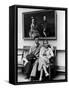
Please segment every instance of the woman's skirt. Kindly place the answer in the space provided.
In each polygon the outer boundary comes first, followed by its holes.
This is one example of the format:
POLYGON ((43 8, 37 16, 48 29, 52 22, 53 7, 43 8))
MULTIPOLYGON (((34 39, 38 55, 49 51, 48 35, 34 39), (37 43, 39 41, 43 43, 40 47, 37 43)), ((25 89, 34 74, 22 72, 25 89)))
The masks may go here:
POLYGON ((47 58, 39 58, 39 60, 38 71, 40 71, 42 69, 43 65, 46 67, 50 66, 49 65, 49 59, 47 58))

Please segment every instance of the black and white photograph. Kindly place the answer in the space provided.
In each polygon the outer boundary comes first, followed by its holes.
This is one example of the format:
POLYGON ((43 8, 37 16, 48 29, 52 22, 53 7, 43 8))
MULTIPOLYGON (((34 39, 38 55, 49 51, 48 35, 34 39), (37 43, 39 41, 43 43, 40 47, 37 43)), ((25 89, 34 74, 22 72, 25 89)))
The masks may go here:
POLYGON ((66 80, 66 68, 65 49, 65 17, 65 10, 49 10, 45 9, 23 8, 18 8, 18 39, 17 38, 18 42, 17 53, 18 53, 17 60, 17 67, 18 65, 17 74, 17 82, 37 82, 58 81, 62 81, 66 80))
POLYGON ((10 59, 9 64, 9 82, 13 84, 28 84, 41 83, 58 82, 63 82, 67 81, 67 9, 65 8, 46 7, 44 7, 32 6, 28 6, 12 5, 9 10, 10 11, 9 18, 10 16, 9 22, 10 20, 10 31, 9 47, 10 51, 9 58, 10 59))

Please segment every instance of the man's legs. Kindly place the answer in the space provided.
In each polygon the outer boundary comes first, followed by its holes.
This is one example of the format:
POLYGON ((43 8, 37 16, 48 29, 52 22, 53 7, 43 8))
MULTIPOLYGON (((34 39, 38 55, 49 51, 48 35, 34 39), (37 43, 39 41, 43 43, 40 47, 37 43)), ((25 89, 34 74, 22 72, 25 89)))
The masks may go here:
POLYGON ((24 72, 26 76, 26 78, 29 78, 31 71, 32 67, 32 63, 29 61, 24 68, 25 70, 25 72, 24 72))
POLYGON ((38 60, 36 60, 33 65, 33 66, 30 76, 32 77, 36 77, 37 68, 38 64, 38 60))

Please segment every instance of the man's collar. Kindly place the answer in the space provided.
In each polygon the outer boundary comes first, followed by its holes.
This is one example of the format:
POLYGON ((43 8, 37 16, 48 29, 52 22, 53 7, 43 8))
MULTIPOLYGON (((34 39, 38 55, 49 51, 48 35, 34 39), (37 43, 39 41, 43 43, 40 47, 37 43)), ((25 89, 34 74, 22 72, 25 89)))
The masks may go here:
POLYGON ((37 47, 41 44, 39 42, 37 46, 37 44, 35 44, 35 47, 37 47))

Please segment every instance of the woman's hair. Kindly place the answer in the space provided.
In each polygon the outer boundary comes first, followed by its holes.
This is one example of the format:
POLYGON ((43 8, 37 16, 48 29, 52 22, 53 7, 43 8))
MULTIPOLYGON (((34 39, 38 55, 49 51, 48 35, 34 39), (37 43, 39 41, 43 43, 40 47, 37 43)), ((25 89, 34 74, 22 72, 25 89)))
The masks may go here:
POLYGON ((48 47, 51 48, 51 46, 48 42, 48 40, 44 40, 43 42, 43 46, 45 44, 47 44, 48 47))
POLYGON ((48 44, 48 40, 43 40, 43 44, 48 44))

